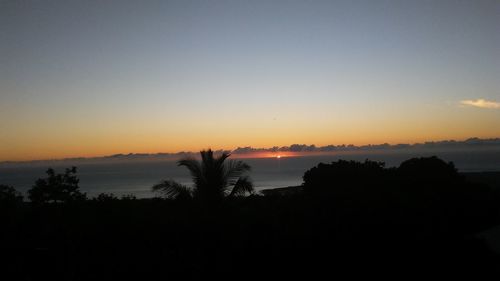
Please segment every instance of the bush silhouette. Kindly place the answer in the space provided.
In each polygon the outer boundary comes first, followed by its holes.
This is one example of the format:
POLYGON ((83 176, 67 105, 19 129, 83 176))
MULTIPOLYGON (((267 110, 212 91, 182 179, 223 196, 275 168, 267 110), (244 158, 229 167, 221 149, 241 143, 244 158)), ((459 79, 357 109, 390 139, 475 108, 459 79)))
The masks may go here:
POLYGON ((379 213, 378 219, 387 222, 392 221, 393 225, 411 227, 420 225, 423 232, 423 226, 430 227, 426 231, 432 234, 436 231, 430 222, 439 225, 439 231, 443 233, 459 233, 463 231, 472 232, 492 226, 492 222, 498 221, 499 216, 498 193, 487 186, 470 183, 460 174, 453 164, 434 157, 413 158, 403 162, 398 168, 384 168, 383 163, 370 161, 360 162, 339 160, 330 164, 321 163, 304 174, 304 191, 314 197, 334 204, 336 209, 349 210, 356 210, 360 216, 368 220, 375 221, 374 215, 379 213))
POLYGON ((114 194, 110 193, 101 193, 93 199, 96 201, 101 202, 108 202, 118 200, 118 199, 114 194))
POLYGON ((304 183, 304 191, 310 194, 332 195, 341 196, 346 196, 351 193, 358 193, 367 188, 371 188, 375 185, 381 184, 386 178, 386 175, 392 170, 384 169, 385 163, 367 160, 362 162, 339 160, 330 164, 321 163, 306 172, 303 177, 304 183))
POLYGON ((76 175, 77 170, 76 167, 65 169, 65 174, 56 174, 52 168, 48 169, 47 172, 48 177, 38 179, 33 187, 28 191, 30 200, 34 203, 65 202, 86 200, 86 194, 79 191, 79 180, 76 175))
POLYGON ((457 170, 452 162, 447 163, 435 156, 430 157, 412 158, 401 163, 397 170, 400 177, 405 178, 403 179, 414 184, 431 183, 437 184, 464 181, 463 177, 459 175, 457 170))
POLYGON ((446 225, 451 229, 459 228, 468 229, 478 229, 489 226, 491 222, 497 220, 499 212, 498 198, 498 192, 485 185, 471 183, 466 181, 465 177, 459 174, 453 163, 448 163, 434 156, 433 157, 415 158, 404 161, 397 170, 400 190, 399 191, 399 198, 405 206, 420 210, 420 212, 428 212, 430 216, 442 219, 441 226, 443 229, 446 225))
POLYGON ((384 162, 377 162, 368 160, 362 162, 339 160, 330 164, 320 163, 315 167, 305 172, 303 178, 305 191, 312 193, 328 194, 348 191, 349 192, 359 191, 368 192, 376 188, 380 191, 389 187, 399 186, 400 191, 403 189, 408 190, 414 185, 422 194, 427 187, 433 187, 431 192, 436 192, 441 189, 455 185, 465 183, 465 179, 459 174, 453 163, 448 163, 434 156, 431 157, 413 158, 405 161, 397 168, 385 168, 384 162), (361 191, 360 188, 366 188, 361 191))
POLYGON ((234 196, 253 192, 253 184, 248 176, 243 176, 243 174, 250 170, 250 166, 241 161, 227 160, 230 155, 229 153, 222 153, 219 157, 214 157, 213 150, 200 151, 201 161, 191 158, 185 158, 178 161, 178 166, 185 166, 190 172, 194 185, 192 188, 186 186, 171 180, 165 180, 151 188, 168 198, 195 198, 208 201, 217 200, 226 196, 234 196))
POLYGON ((137 200, 137 197, 135 195, 131 194, 125 194, 121 196, 120 199, 120 200, 125 201, 130 201, 137 200))
POLYGON ((0 183, 0 202, 4 204, 7 203, 18 203, 23 201, 23 197, 20 192, 19 192, 12 187, 7 185, 1 185, 0 183))

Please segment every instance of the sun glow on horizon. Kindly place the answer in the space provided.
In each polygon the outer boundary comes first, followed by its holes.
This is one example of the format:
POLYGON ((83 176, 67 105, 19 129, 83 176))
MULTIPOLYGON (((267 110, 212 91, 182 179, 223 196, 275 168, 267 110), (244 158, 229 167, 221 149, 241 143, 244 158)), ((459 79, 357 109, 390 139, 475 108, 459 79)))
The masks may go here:
POLYGON ((497 78, 500 68, 497 44, 499 19, 495 1, 402 1, 397 4, 384 1, 281 1, 221 1, 208 5, 203 1, 151 1, 138 5, 130 1, 96 1, 91 5, 60 0, 50 2, 29 0, 18 4, 1 5, 0 14, 0 42, 10 42, 0 46, 0 162, 93 157, 133 153, 142 154, 196 152, 209 146, 228 151, 241 147, 268 148, 265 152, 256 151, 252 155, 236 154, 232 157, 277 159, 310 155, 296 150, 285 152, 280 148, 293 144, 338 145, 399 144, 455 139, 500 137, 499 83, 497 78))

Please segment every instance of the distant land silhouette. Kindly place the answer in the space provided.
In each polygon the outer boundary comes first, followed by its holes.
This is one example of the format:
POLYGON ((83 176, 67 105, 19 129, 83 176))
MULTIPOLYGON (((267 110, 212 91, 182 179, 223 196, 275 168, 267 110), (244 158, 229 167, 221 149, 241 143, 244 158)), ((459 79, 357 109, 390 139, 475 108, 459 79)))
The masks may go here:
MULTIPOLYGON (((339 152, 368 151, 409 151, 413 152, 461 150, 486 150, 491 149, 496 150, 500 150, 500 138, 492 138, 486 139, 474 138, 470 138, 465 140, 452 140, 432 141, 410 144, 406 143, 392 144, 385 143, 381 144, 371 144, 358 146, 351 144, 331 145, 321 146, 302 144, 293 144, 289 146, 276 146, 268 148, 257 148, 249 146, 243 147, 238 147, 232 151, 226 150, 214 150, 214 153, 220 154, 226 152, 230 152, 234 158, 243 157, 251 157, 254 153, 257 158, 259 153, 296 153, 298 156, 312 154, 325 154, 339 152)), ((199 152, 181 151, 174 153, 139 153, 117 154, 99 157, 79 157, 59 159, 46 159, 26 161, 2 161, 0 164, 33 163, 45 162, 96 161, 114 161, 140 159, 163 159, 161 160, 169 159, 176 160, 187 157, 197 157, 199 152)))

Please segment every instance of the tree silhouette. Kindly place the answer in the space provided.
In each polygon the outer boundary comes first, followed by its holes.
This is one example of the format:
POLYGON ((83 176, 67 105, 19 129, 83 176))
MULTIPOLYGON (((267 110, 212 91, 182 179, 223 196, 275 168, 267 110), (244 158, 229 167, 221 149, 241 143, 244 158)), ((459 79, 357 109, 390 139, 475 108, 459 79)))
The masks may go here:
POLYGON ((460 175, 452 162, 446 162, 435 156, 430 157, 412 158, 401 163, 401 164, 397 170, 401 177, 413 184, 418 184, 420 185, 424 183, 438 184, 463 182, 465 179, 460 175))
POLYGON ((76 175, 76 167, 66 169, 65 174, 56 174, 52 168, 48 169, 47 172, 48 177, 44 179, 38 179, 33 187, 28 191, 30 200, 35 203, 62 202, 77 201, 86 199, 86 194, 79 191, 79 185, 78 187, 79 180, 76 175))
POLYGON ((176 182, 172 180, 165 180, 152 187, 153 191, 161 193, 168 198, 195 198, 205 200, 214 200, 229 196, 243 195, 248 192, 253 193, 253 185, 249 177, 243 175, 251 169, 249 165, 241 161, 227 160, 230 154, 225 152, 215 158, 212 149, 200 151, 201 161, 195 159, 190 157, 182 159, 178 161, 178 166, 185 166, 190 172, 194 185, 193 187, 189 187, 176 182))
POLYGON ((0 184, 0 202, 4 203, 8 202, 9 203, 23 202, 23 197, 20 192, 19 192, 14 188, 10 186, 6 185, 0 184))
POLYGON ((385 168, 385 163, 381 162, 366 160, 363 162, 340 160, 329 164, 321 163, 304 173, 303 180, 304 191, 308 193, 322 196, 325 195, 342 196, 340 197, 353 196, 358 197, 366 194, 376 186, 380 185, 384 182, 391 170, 385 168))

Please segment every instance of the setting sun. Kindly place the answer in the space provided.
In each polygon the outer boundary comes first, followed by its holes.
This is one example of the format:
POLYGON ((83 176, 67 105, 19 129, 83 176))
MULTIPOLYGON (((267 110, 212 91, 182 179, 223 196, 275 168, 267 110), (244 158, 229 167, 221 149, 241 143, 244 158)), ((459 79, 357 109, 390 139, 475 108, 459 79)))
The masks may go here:
POLYGON ((143 0, 72 1, 64 0, 0 0, 0 227, 6 246, 0 246, 2 280, 93 279, 128 280, 196 279, 221 275, 258 277, 339 276, 356 274, 400 276, 417 273, 425 275, 495 275, 500 267, 500 16, 500 0, 439 1, 335 0, 143 0))

